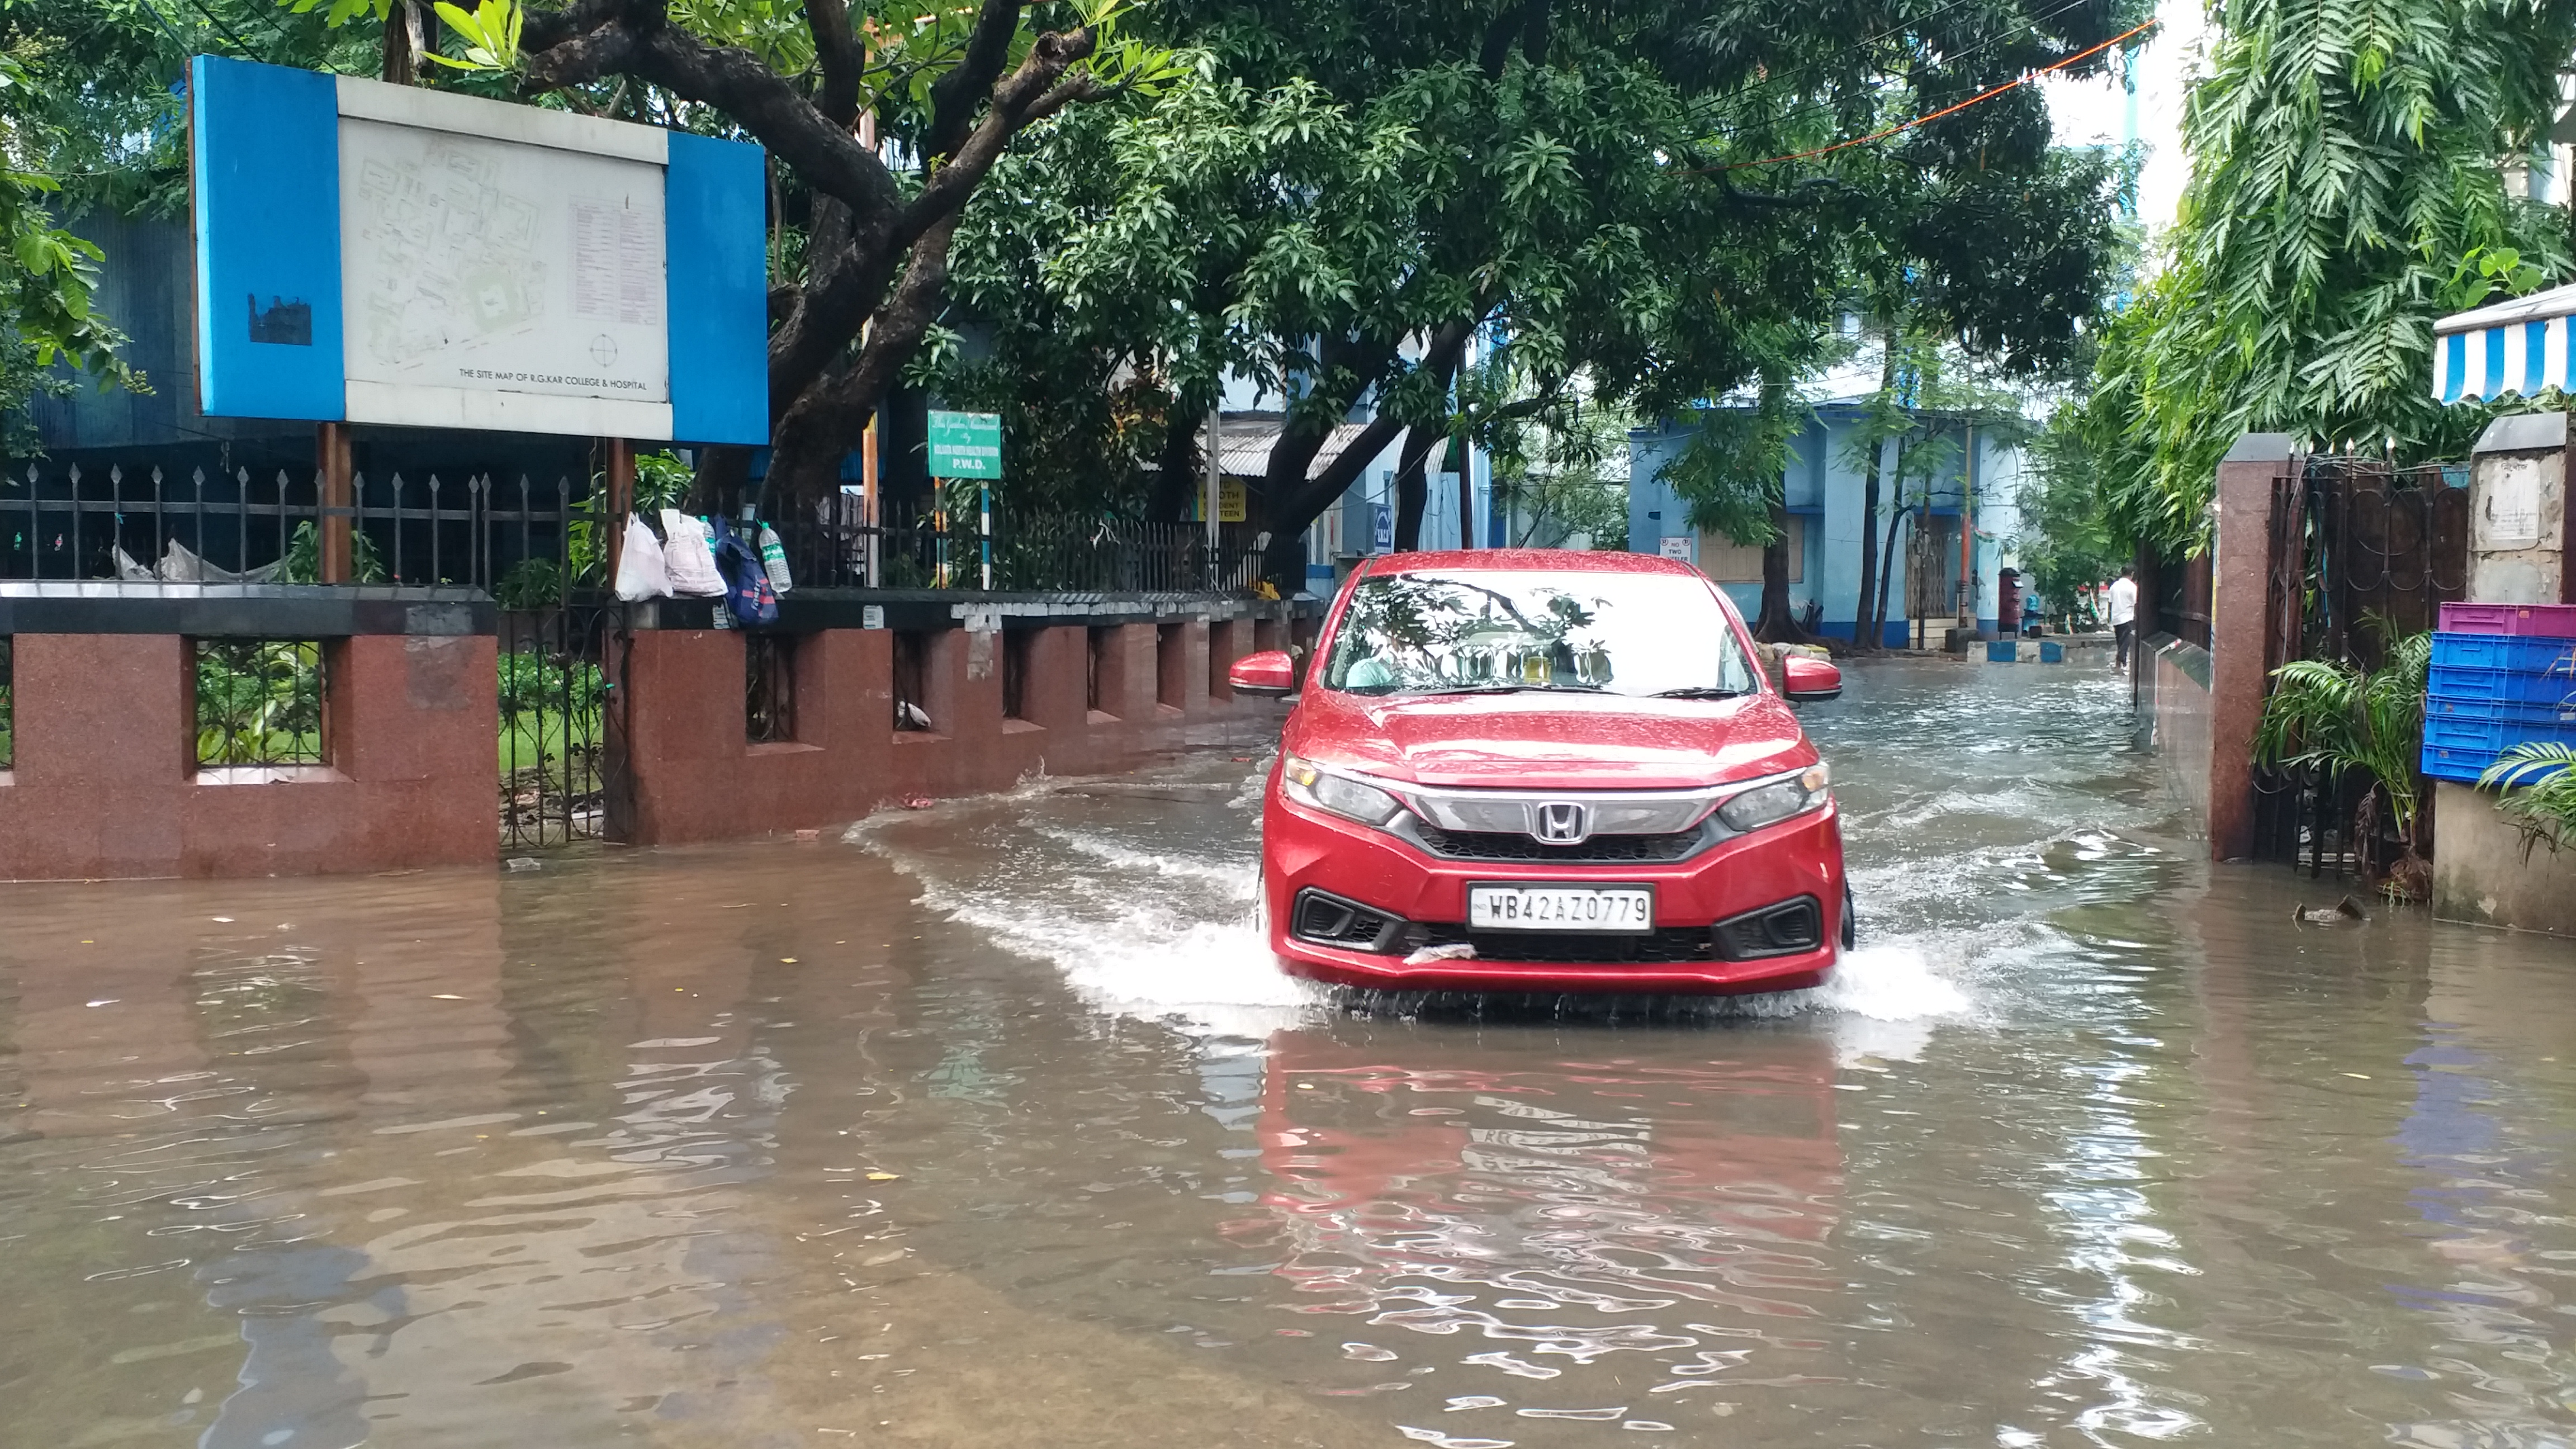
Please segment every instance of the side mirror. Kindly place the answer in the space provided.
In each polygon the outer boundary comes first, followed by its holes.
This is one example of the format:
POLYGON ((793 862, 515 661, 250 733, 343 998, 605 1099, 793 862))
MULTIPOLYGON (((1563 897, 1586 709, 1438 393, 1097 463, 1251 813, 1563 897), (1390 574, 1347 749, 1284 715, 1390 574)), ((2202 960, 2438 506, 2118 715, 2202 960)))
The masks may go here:
POLYGON ((1282 697, 1294 692, 1296 687, 1295 664, 1291 655, 1283 650, 1269 650, 1249 654, 1235 661, 1229 668, 1228 683, 1236 693, 1260 697, 1282 697))
POLYGON ((1842 682, 1839 668, 1828 661, 1805 655, 1790 655, 1783 660, 1783 695, 1791 703, 1834 700, 1841 694, 1842 682))

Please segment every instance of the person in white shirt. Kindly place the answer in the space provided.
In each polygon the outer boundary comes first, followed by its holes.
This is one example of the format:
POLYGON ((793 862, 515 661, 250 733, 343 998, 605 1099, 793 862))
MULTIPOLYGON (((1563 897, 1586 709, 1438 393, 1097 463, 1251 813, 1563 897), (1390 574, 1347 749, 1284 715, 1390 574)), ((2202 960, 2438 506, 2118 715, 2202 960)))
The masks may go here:
POLYGON ((2135 634, 2135 614, 2137 590, 2132 569, 2124 568, 2117 579, 2110 584, 2108 590, 2109 615, 2115 636, 2116 650, 2115 668, 2125 670, 2129 667, 2135 634))

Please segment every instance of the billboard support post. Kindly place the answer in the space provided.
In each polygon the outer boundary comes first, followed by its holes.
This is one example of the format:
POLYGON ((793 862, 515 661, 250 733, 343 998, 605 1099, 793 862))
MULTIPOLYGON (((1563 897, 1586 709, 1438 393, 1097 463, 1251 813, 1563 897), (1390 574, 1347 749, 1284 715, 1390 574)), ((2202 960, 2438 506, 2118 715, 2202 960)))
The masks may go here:
POLYGON ((607 580, 614 586, 622 554, 622 542, 627 520, 632 512, 636 471, 634 446, 630 440, 622 438, 602 439, 604 458, 604 479, 607 496, 604 518, 598 526, 605 531, 607 580))
POLYGON ((338 422, 317 423, 316 443, 319 483, 318 581, 327 585, 353 582, 352 536, 353 452, 347 424, 338 422))

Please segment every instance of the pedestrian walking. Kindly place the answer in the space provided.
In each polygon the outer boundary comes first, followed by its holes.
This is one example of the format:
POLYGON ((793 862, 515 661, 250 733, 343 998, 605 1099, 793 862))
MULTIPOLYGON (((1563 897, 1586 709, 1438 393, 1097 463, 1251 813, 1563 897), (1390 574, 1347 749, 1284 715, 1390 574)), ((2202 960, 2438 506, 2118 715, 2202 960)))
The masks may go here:
POLYGON ((2130 667, 2132 650, 2135 637, 2135 612, 2137 589, 2131 568, 2123 568, 2118 578, 2109 585, 2108 594, 2109 615, 2115 636, 2116 659, 2115 668, 2124 672, 2130 667))

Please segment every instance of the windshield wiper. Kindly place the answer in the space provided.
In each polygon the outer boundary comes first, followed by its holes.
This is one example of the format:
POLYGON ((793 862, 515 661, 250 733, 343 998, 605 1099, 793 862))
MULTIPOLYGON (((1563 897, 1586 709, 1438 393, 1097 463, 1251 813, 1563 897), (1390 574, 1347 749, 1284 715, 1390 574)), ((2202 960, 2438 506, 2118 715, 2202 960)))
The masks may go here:
POLYGON ((1663 699, 1726 699, 1743 697, 1751 692, 1746 690, 1723 687, 1686 687, 1659 691, 1647 697, 1663 699))
POLYGON ((1441 696, 1519 692, 1601 692, 1601 686, 1581 684, 1499 683, 1485 683, 1419 691, 1422 696, 1441 696))

